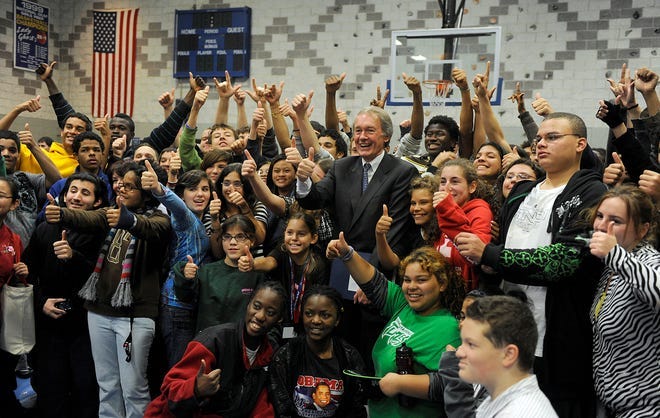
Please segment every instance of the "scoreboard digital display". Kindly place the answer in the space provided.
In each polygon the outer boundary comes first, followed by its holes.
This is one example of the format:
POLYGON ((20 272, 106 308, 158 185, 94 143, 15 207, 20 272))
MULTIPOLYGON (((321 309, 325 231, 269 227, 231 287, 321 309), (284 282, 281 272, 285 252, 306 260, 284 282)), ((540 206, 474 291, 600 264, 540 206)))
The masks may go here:
POLYGON ((229 71, 232 77, 249 78, 251 23, 251 9, 249 7, 237 8, 175 11, 175 27, 174 78, 188 78, 188 72, 204 77, 224 77, 225 70, 229 71))

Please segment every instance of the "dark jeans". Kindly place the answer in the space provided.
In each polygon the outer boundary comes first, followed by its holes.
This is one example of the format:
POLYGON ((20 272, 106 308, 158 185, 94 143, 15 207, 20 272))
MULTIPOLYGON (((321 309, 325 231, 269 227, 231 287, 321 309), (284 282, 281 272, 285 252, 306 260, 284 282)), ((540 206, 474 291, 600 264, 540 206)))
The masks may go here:
POLYGON ((35 389, 38 395, 37 400, 42 417, 76 417, 87 418, 98 417, 99 410, 98 389, 89 336, 86 329, 81 335, 44 334, 40 335, 39 348, 37 356, 38 372, 39 380, 35 389))
POLYGON ((167 361, 168 370, 182 358, 188 343, 194 338, 195 334, 196 319, 194 311, 167 305, 161 305, 160 310, 160 330, 164 341, 167 361))

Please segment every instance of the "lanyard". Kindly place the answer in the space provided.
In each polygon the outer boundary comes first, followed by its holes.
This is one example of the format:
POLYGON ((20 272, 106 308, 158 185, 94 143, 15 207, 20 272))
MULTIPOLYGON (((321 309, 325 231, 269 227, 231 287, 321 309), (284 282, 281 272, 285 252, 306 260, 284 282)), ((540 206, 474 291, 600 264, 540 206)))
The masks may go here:
POLYGON ((301 305, 302 295, 303 297, 306 283, 306 275, 310 263, 311 253, 309 251, 303 267, 303 270, 300 281, 296 283, 294 271, 294 264, 290 255, 289 257, 291 290, 290 313, 294 324, 297 324, 300 316, 301 305))

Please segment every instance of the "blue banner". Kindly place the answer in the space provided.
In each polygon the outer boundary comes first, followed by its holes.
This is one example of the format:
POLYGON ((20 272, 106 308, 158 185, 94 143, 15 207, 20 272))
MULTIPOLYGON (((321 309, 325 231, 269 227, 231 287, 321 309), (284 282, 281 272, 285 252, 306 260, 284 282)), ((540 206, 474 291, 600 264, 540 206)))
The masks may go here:
POLYGON ((40 63, 48 62, 49 14, 49 8, 33 2, 22 0, 16 0, 14 18, 15 28, 14 32, 15 36, 14 47, 14 67, 27 70, 35 70, 40 63))

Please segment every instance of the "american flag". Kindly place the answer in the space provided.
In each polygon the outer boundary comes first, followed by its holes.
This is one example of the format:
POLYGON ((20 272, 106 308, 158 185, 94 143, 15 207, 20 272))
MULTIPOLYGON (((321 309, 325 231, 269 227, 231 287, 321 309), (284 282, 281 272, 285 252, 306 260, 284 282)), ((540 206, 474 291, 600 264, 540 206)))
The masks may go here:
POLYGON ((96 117, 102 117, 106 114, 113 115, 118 112, 125 113, 132 116, 134 101, 136 42, 137 17, 139 9, 126 9, 122 10, 94 10, 93 51, 92 106, 92 114, 96 117))

